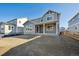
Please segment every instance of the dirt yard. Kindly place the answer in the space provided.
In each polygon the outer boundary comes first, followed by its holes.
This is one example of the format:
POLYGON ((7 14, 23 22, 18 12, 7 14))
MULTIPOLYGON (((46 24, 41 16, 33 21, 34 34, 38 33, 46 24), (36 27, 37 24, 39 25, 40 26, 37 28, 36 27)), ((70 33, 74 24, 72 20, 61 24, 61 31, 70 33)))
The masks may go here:
POLYGON ((4 54, 2 55, 5 56, 79 56, 79 41, 65 36, 59 36, 61 37, 55 36, 41 36, 41 37, 37 39, 27 43, 25 43, 10 50, 4 54))
POLYGON ((19 35, 18 37, 14 36, 16 37, 12 37, 0 38, 0 55, 1 55, 13 48, 17 46, 30 41, 35 39, 36 38, 32 38, 36 36, 32 36, 30 39, 26 39, 28 38, 27 36, 24 40, 24 38, 19 38, 19 35))

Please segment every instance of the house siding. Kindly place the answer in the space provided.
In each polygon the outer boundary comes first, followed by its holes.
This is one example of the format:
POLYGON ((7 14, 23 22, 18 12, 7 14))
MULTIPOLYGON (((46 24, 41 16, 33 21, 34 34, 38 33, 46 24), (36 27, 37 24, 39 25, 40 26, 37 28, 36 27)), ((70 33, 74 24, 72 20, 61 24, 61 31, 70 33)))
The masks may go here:
POLYGON ((79 32, 79 14, 76 14, 75 17, 73 17, 70 21, 69 19, 68 26, 68 31, 73 32, 79 32))
POLYGON ((25 24, 24 27, 24 34, 34 34, 35 32, 35 25, 33 23, 29 22, 25 24))
POLYGON ((9 35, 17 33, 15 31, 15 26, 14 25, 10 25, 5 25, 5 32, 4 30, 5 35, 9 35), (9 26, 11 27, 10 31, 9 29, 9 26), (13 27, 13 29, 11 28, 13 27))
POLYGON ((0 26, 0 33, 3 34, 5 33, 5 26, 6 25, 2 24, 0 26))

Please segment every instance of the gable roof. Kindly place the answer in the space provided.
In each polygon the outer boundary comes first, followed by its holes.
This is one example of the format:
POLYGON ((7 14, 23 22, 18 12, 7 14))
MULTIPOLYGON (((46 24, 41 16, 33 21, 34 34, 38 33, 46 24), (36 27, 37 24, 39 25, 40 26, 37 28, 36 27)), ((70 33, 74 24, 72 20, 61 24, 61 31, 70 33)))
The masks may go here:
POLYGON ((33 24, 34 24, 31 20, 27 20, 29 21, 26 21, 23 25, 27 24, 29 22, 33 24))
POLYGON ((44 12, 44 16, 43 14, 42 17, 34 19, 31 20, 33 21, 39 19, 40 19, 47 14, 52 13, 58 13, 56 14, 60 15, 60 13, 52 10, 48 10, 45 14, 44 12))
POLYGON ((30 22, 34 24, 38 23, 36 22, 39 21, 44 17, 44 15, 51 13, 57 13, 59 15, 61 14, 55 11, 49 10, 42 16, 42 17, 30 20, 26 21, 23 25, 24 25, 28 22, 30 22))
POLYGON ((71 18, 68 22, 72 21, 72 19, 74 19, 77 15, 78 17, 79 13, 76 14, 76 15, 71 18))
POLYGON ((7 23, 1 22, 0 21, 0 25, 4 24, 7 25, 14 25, 16 24, 9 23, 5 22, 7 23))
POLYGON ((6 22, 8 23, 12 21, 17 20, 17 18, 16 18, 14 19, 13 19, 9 21, 6 22))
POLYGON ((57 12, 52 10, 48 10, 43 16, 47 15, 45 14, 53 13, 57 13, 59 15, 61 14, 57 12))

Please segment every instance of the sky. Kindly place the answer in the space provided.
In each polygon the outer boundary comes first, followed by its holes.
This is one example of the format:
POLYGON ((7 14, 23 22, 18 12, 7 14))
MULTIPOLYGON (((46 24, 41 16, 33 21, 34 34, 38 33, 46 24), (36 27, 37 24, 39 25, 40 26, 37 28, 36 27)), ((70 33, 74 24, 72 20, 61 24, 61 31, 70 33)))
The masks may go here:
POLYGON ((13 19, 22 17, 26 17, 30 19, 33 19, 41 17, 43 14, 44 16, 44 12, 45 13, 49 10, 53 10, 59 12, 61 14, 60 17, 60 21, 59 24, 60 22, 60 27, 64 27, 67 28, 68 26, 68 21, 75 15, 79 12, 79 4, 75 3, 77 4, 70 3, 72 4, 65 3, 61 4, 63 3, 0 3, 0 22, 5 22, 13 19))

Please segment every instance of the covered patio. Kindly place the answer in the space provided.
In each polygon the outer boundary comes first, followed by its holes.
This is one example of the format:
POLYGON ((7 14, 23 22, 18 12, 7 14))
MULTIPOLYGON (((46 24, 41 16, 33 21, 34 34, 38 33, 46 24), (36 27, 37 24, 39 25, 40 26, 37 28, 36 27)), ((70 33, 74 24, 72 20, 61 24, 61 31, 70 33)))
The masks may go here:
POLYGON ((42 34, 56 34, 58 31, 58 26, 57 28, 58 24, 56 22, 53 22, 49 23, 39 24, 35 25, 35 33, 42 34))

